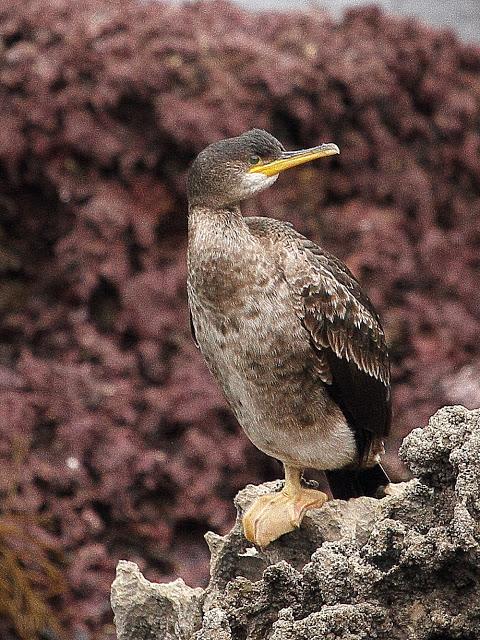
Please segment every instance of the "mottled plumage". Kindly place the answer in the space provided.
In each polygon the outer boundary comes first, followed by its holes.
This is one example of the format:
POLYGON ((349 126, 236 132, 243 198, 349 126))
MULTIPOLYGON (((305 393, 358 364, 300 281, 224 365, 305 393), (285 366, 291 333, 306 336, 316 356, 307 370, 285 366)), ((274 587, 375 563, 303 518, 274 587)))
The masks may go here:
POLYGON ((377 315, 358 283, 343 263, 294 230, 290 224, 267 218, 241 216, 239 201, 270 185, 277 177, 268 173, 290 156, 276 140, 265 132, 255 130, 243 136, 212 145, 200 155, 191 170, 189 188, 188 294, 194 334, 209 368, 220 384, 238 420, 253 443, 264 452, 283 461, 287 468, 331 470, 375 465, 382 448, 382 439, 388 432, 390 421, 390 374, 384 334, 377 315), (251 164, 261 167, 252 171, 251 164))

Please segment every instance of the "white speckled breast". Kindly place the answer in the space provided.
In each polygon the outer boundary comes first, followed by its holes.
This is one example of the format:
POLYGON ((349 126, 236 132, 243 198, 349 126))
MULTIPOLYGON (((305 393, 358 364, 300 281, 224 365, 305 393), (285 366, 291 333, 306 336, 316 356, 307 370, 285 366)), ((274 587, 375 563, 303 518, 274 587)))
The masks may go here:
POLYGON ((189 250, 188 296, 197 340, 209 368, 220 384, 238 420, 252 442, 262 451, 291 465, 321 469, 338 468, 354 461, 356 454, 354 438, 341 411, 329 397, 314 365, 309 339, 295 312, 292 295, 276 260, 271 241, 253 235, 239 212, 213 212, 199 210, 191 212, 189 223, 189 250))

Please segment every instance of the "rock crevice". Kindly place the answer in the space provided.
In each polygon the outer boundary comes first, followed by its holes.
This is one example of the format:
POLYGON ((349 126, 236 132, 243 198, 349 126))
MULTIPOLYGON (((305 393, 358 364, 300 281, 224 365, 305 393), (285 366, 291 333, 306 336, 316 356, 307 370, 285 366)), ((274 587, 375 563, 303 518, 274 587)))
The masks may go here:
POLYGON ((480 410, 469 411, 461 407, 446 407, 435 414, 425 429, 415 429, 403 442, 400 455, 415 477, 411 481, 396 486, 396 491, 382 499, 358 498, 347 502, 336 500, 309 514, 300 529, 283 537, 263 550, 254 548, 242 535, 241 515, 257 495, 278 489, 281 482, 247 487, 236 497, 237 521, 230 533, 224 537, 211 533, 206 535, 211 554, 211 579, 206 589, 192 589, 180 581, 164 585, 148 583, 133 563, 120 562, 112 589, 112 601, 119 640, 145 640, 149 638, 181 640, 359 640, 375 638, 393 640, 473 640, 480 637, 480 410))

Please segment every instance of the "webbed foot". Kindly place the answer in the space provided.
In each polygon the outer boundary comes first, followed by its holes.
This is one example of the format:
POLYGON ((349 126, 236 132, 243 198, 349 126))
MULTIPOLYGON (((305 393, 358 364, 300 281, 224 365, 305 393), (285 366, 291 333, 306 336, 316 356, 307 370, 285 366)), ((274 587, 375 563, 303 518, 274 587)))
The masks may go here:
POLYGON ((328 500, 328 496, 320 491, 301 487, 299 483, 293 490, 289 483, 287 474, 287 481, 285 487, 278 493, 259 497, 249 508, 243 518, 244 535, 249 541, 263 548, 284 534, 292 531, 300 526, 306 512, 311 509, 319 508, 328 500))

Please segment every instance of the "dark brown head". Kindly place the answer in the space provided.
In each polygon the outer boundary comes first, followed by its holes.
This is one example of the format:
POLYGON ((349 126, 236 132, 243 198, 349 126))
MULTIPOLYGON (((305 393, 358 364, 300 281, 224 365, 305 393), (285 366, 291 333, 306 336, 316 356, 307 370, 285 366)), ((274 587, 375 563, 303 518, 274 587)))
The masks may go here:
POLYGON ((191 167, 188 180, 188 198, 190 206, 203 206, 211 208, 221 208, 236 204, 273 184, 282 170, 324 156, 339 153, 338 146, 330 144, 299 151, 288 152, 276 138, 267 132, 259 129, 254 129, 237 137, 224 140, 211 144, 198 155, 191 167))

